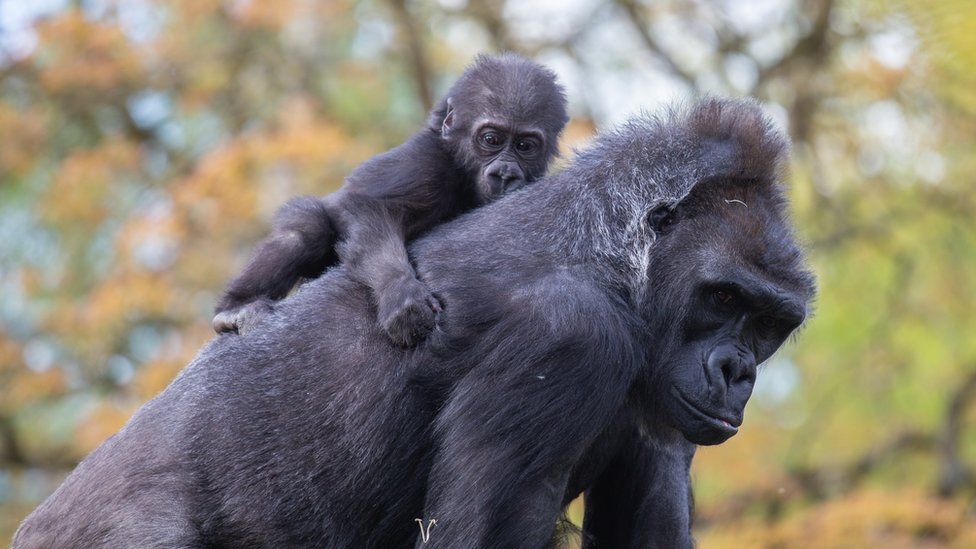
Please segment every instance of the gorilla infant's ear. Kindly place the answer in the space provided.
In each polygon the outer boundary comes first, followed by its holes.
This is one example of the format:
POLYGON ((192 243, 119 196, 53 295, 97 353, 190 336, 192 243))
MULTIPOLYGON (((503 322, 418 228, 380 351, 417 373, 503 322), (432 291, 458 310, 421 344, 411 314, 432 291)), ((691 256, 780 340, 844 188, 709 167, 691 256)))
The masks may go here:
POLYGON ((447 137, 453 127, 454 121, 454 108, 452 98, 448 97, 446 100, 446 111, 441 126, 441 133, 443 137, 447 137))
POLYGON ((661 204, 650 211, 647 215, 646 220, 651 229, 657 234, 663 231, 675 221, 675 205, 671 204, 661 204))

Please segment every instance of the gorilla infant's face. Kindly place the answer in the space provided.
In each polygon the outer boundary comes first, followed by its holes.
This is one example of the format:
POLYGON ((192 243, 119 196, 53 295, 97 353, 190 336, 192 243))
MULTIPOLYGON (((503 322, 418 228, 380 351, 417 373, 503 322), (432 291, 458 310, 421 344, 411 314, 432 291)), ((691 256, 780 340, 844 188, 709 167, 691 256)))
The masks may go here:
POLYGON ((498 113, 486 107, 469 121, 470 113, 456 111, 453 106, 453 100, 449 100, 447 113, 443 126, 442 134, 450 141, 462 164, 468 167, 474 179, 476 196, 479 204, 489 203, 542 177, 556 152, 555 145, 559 132, 546 132, 545 127, 563 128, 559 117, 563 117, 562 111, 551 113, 539 107, 540 113, 518 113, 512 112, 498 113), (555 119, 546 121, 545 116, 555 119))
POLYGON ((546 137, 539 124, 509 124, 500 117, 485 117, 476 124, 471 132, 469 145, 479 159, 480 166, 477 188, 482 202, 489 202, 538 178, 544 173, 548 162, 546 137))
POLYGON ((768 359, 804 320, 814 288, 782 213, 782 201, 777 190, 769 186, 715 181, 700 184, 667 218, 659 221, 658 241, 652 252, 650 276, 653 283, 645 310, 662 346, 653 350, 646 388, 663 418, 693 443, 705 445, 720 444, 735 434, 743 421, 743 410, 753 390, 759 364, 768 359))
POLYGON ((568 120, 565 95, 554 74, 542 66, 516 56, 504 55, 497 57, 480 57, 462 76, 434 114, 441 135, 454 155, 455 165, 464 169, 471 178, 477 204, 485 204, 537 180, 544 175, 550 162, 558 154, 557 141, 568 120))

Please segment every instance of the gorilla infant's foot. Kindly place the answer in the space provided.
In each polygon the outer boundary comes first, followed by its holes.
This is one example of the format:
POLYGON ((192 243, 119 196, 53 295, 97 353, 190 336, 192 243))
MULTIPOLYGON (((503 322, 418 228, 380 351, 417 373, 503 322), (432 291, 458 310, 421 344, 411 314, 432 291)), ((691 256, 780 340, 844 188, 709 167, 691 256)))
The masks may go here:
POLYGON ((273 311, 273 303, 266 299, 260 299, 246 304, 219 312, 213 317, 212 326, 217 334, 228 333, 238 333, 244 336, 255 324, 273 311))
POLYGON ((440 303, 424 284, 411 276, 396 284, 378 297, 378 313, 380 325, 395 344, 402 347, 411 347, 426 337, 435 328, 437 315, 441 310, 440 303))

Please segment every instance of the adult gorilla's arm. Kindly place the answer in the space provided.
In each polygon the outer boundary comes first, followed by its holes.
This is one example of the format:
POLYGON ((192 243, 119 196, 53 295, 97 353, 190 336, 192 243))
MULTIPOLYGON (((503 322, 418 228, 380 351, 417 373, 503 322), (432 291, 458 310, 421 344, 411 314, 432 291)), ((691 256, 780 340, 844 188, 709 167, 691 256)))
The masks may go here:
POLYGON ((667 435, 633 432, 623 438, 620 449, 585 495, 585 507, 583 549, 618 548, 690 548, 694 546, 690 530, 692 506, 689 470, 695 449, 694 445, 684 440, 679 433, 672 431, 667 435))
POLYGON ((437 520, 424 547, 542 547, 550 538, 560 512, 567 482, 574 462, 620 408, 637 367, 636 348, 620 336, 630 331, 624 316, 609 306, 606 296, 597 297, 597 290, 569 275, 554 275, 519 293, 521 307, 518 316, 504 323, 505 332, 483 334, 477 344, 486 355, 456 386, 435 421, 436 458, 430 474, 424 520, 437 520))

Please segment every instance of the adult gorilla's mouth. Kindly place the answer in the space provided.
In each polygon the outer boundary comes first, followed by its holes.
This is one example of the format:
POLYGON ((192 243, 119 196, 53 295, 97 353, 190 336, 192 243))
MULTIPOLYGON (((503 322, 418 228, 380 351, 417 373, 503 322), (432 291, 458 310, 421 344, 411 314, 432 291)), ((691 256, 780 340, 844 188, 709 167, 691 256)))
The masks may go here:
POLYGON ((741 423, 731 419, 724 418, 708 413, 697 406, 676 387, 671 387, 671 393, 682 407, 693 417, 722 433, 726 439, 736 434, 741 423))

